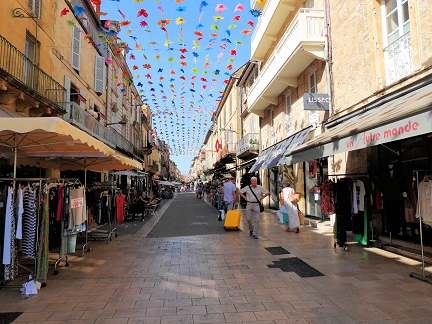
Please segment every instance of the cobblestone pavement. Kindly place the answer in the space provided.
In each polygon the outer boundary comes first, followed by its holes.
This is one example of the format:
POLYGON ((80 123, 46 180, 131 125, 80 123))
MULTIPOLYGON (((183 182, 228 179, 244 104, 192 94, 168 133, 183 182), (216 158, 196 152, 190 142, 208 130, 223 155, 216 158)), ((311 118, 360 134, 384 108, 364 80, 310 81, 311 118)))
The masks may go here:
MULTIPOLYGON (((284 226, 276 223, 274 214, 264 213, 259 232, 260 240, 249 238, 248 231, 194 236, 145 238, 157 220, 151 220, 134 235, 121 235, 108 244, 94 244, 92 252, 81 258, 72 256, 70 268, 61 268, 59 276, 50 276, 47 287, 43 288, 37 296, 25 300, 16 289, 0 290, 0 312, 24 312, 14 323, 147 323, 151 324, 186 323, 332 323, 432 323, 432 286, 409 277, 410 271, 418 271, 420 263, 377 249, 352 246, 349 253, 340 248, 334 249, 331 232, 302 226, 299 234, 284 232, 284 226), (303 278, 296 272, 285 272, 280 268, 269 268, 275 261, 297 257, 324 275, 303 278), (290 254, 272 255, 265 247, 284 247, 290 254)), ((193 203, 188 209, 180 210, 179 215, 193 212, 193 203)))

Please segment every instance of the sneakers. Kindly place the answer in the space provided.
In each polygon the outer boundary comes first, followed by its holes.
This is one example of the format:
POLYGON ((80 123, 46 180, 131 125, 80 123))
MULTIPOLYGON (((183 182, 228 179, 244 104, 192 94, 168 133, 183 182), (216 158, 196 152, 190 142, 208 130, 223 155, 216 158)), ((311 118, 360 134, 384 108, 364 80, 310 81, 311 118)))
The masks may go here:
POLYGON ((255 239, 258 239, 258 236, 257 235, 253 235, 254 240, 255 239))

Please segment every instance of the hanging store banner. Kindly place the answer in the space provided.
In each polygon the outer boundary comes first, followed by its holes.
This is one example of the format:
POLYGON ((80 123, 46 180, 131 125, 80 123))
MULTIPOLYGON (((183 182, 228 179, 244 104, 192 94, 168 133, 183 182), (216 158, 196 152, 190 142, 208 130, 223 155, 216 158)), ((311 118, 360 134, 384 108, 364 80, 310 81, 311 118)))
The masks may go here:
POLYGON ((249 172, 250 173, 254 172, 258 170, 269 168, 276 166, 283 156, 303 143, 309 133, 312 129, 312 126, 297 133, 274 145, 261 152, 257 159, 255 163, 252 167, 249 172))

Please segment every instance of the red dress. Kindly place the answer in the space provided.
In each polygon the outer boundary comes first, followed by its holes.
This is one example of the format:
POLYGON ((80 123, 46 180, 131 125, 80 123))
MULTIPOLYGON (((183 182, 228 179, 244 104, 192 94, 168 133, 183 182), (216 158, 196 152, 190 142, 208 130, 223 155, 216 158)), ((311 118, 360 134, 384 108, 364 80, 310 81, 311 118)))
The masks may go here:
POLYGON ((124 208, 126 204, 125 196, 123 195, 116 195, 115 197, 116 215, 116 219, 117 223, 120 223, 124 221, 124 208))

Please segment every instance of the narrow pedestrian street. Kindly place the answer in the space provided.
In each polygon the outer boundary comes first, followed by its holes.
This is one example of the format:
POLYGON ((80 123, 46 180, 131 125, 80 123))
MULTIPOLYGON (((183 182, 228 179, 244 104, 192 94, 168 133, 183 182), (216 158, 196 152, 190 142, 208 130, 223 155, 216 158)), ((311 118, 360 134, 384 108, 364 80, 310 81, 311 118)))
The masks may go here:
POLYGON ((303 226, 298 234, 284 232, 285 226, 277 223, 274 213, 263 213, 257 240, 250 238, 242 216, 242 232, 224 232, 222 222, 217 222, 217 211, 191 193, 181 193, 171 200, 166 200, 157 217, 153 218, 134 234, 121 234, 108 244, 95 243, 91 252, 82 257, 71 257, 69 268, 61 267, 59 276, 49 275, 47 287, 41 289, 38 295, 25 299, 16 288, 0 290, 0 312, 23 312, 14 323, 164 323, 364 323, 432 323, 432 290, 430 285, 409 277, 410 271, 419 271, 419 263, 378 249, 352 246, 347 253, 341 248, 333 249, 333 235, 326 230, 303 226))

